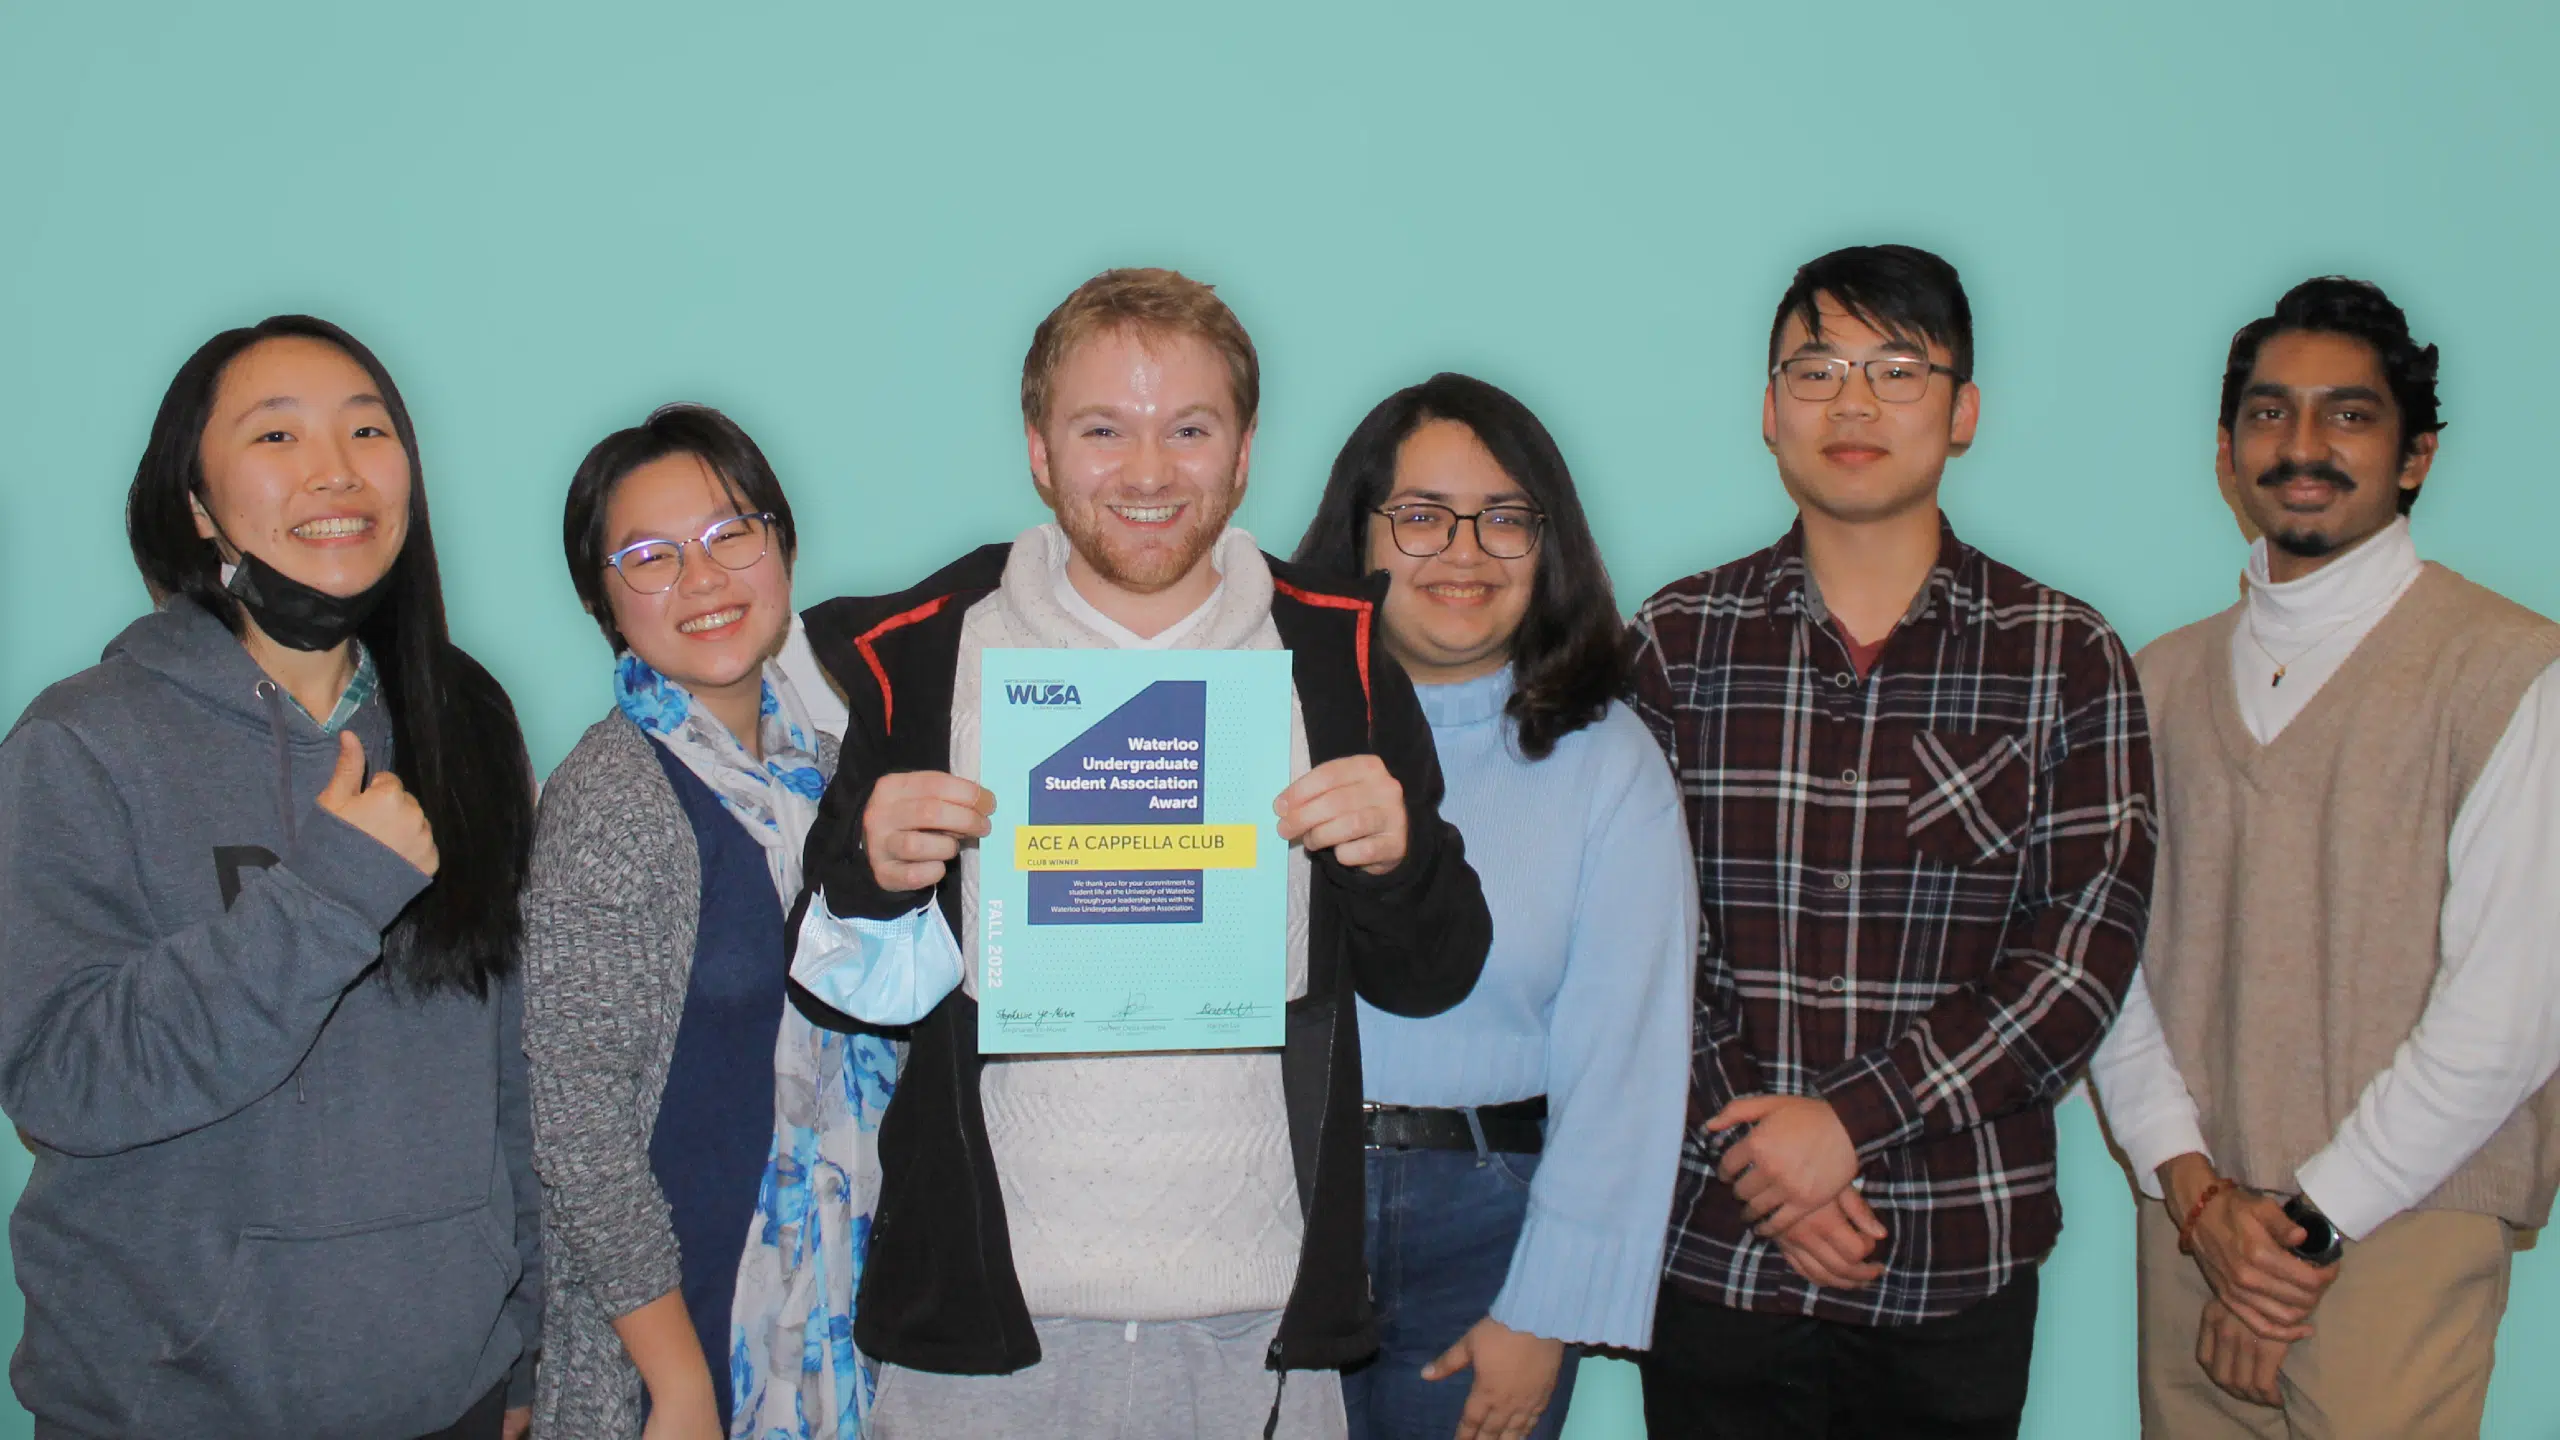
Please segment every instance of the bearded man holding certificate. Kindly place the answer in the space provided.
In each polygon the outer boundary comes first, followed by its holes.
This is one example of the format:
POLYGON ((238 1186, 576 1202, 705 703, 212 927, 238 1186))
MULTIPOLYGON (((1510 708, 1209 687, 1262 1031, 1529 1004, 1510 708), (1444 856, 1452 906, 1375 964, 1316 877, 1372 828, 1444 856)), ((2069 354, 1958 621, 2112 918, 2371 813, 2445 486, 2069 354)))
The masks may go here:
MULTIPOLYGON (((881 1124, 883 1185, 857 1309, 856 1344, 880 1363, 874 1439, 997 1434, 1341 1436, 1346 1427, 1336 1371, 1365 1359, 1377 1344, 1362 1253, 1364 1171, 1355 994, 1392 1013, 1423 1017, 1456 1005, 1473 987, 1491 940, 1487 908, 1456 831, 1438 815, 1442 789, 1432 738, 1409 681, 1374 641, 1375 593, 1295 571, 1226 523, 1244 494, 1256 418, 1259 372, 1250 338, 1209 287, 1166 270, 1111 270, 1082 285, 1041 324, 1025 362, 1021 402, 1034 485, 1055 519, 967 555, 900 595, 831 601, 807 613, 812 652, 849 699, 843 758, 808 843, 793 974, 808 995, 871 1026, 907 1028, 906 1079, 881 1124), (1266 827, 1287 868, 1280 944, 1261 934, 1286 1004, 1279 1049, 994 1055, 982 1044, 981 987, 991 982, 980 892, 1018 859, 1009 817, 982 783, 982 693, 995 651, 1287 651, 1289 753, 1266 827)), ((1221 943, 1217 927, 1162 925, 1145 938, 1221 943)))

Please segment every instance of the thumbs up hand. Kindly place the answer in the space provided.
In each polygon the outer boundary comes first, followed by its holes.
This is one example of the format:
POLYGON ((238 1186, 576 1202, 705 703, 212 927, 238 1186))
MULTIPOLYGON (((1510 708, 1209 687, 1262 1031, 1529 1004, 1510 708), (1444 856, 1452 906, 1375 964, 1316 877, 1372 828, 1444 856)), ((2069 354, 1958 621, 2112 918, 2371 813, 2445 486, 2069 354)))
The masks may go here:
POLYGON ((364 781, 365 759, 362 743, 352 730, 340 731, 340 751, 334 772, 315 803, 388 848, 426 875, 435 875, 440 859, 432 831, 422 809, 396 776, 386 771, 375 775, 369 784, 364 781))

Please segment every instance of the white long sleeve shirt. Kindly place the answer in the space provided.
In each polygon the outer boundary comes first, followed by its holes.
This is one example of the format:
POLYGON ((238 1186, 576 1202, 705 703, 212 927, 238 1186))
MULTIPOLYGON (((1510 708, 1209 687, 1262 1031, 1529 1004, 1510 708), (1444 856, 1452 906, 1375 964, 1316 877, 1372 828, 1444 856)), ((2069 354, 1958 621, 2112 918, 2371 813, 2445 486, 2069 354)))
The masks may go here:
MULTIPOLYGON (((2439 967, 2429 1002, 2387 1069, 2373 1078, 2331 1141, 2297 1170, 2297 1185, 2347 1236, 2358 1239, 2430 1194, 2560 1068, 2560 966, 2552 952, 2560 923, 2560 739, 2560 664, 2531 684, 2455 818, 2448 840, 2448 884, 2440 916, 2439 967)), ((2422 568, 2405 519, 2303 579, 2277 585, 2269 577, 2263 539, 2251 551, 2244 619, 2234 632, 2230 662, 2246 728, 2263 745, 2280 733, 2417 579, 2422 568)), ((2160 1196, 2157 1167, 2180 1154, 2206 1151, 2195 1106, 2168 1048, 2145 981, 2132 985, 2120 1018, 2092 1061, 2091 1079, 2144 1194, 2160 1196)))

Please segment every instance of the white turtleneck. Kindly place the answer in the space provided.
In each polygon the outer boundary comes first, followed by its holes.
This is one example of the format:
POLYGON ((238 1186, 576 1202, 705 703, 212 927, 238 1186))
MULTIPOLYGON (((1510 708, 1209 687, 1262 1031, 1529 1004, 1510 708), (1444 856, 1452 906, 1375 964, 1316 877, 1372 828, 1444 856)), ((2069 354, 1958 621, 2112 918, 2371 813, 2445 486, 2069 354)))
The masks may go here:
MULTIPOLYGON (((2448 842, 2448 882, 2439 923, 2439 968, 2430 1000, 2387 1070, 2373 1078, 2329 1144, 2296 1171, 2299 1187, 2346 1235, 2358 1239, 2430 1194, 2560 1068, 2560 968, 2549 953, 2560 922, 2560 731, 2560 664, 2532 683, 2454 819, 2448 842)), ((2251 550, 2243 621, 2234 631, 2230 661, 2244 723, 2262 745, 2281 732, 2418 578, 2422 567, 2404 519, 2306 577, 2279 584, 2270 579, 2264 539, 2251 550)), ((2091 1078, 2144 1194, 2159 1196, 2158 1167, 2180 1154, 2206 1151, 2195 1107, 2166 1043, 2146 985, 2131 986, 2122 1015, 2091 1063, 2091 1078)))

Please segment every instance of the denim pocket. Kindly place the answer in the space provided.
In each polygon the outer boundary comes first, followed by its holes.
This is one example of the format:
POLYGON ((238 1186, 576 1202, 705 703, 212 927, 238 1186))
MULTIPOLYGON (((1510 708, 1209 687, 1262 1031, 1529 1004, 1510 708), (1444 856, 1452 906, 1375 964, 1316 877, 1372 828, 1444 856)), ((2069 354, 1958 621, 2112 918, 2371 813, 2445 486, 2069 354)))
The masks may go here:
POLYGON ((1488 1166, 1495 1169, 1518 1190, 1524 1193, 1529 1190, 1541 1157, 1534 1153, 1490 1152, 1487 1157, 1488 1166))

